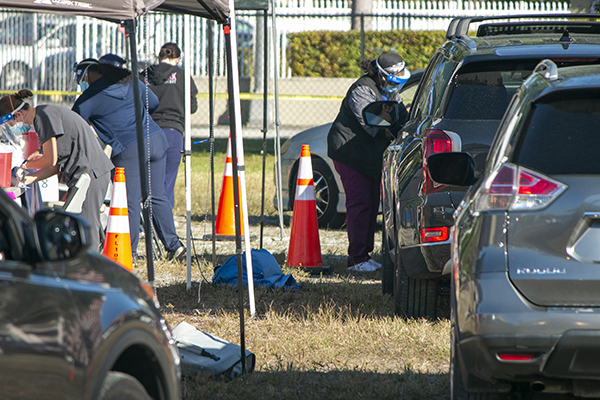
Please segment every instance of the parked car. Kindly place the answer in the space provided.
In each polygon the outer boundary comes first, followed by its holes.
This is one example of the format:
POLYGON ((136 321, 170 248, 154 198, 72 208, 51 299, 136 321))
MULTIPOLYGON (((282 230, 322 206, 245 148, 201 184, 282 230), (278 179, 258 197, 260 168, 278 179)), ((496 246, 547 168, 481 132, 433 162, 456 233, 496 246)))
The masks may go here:
POLYGON ((517 393, 527 397, 532 394, 571 393, 578 397, 597 397, 600 390, 597 357, 600 351, 600 295, 598 290, 600 253, 599 240, 600 201, 598 197, 600 162, 597 153, 600 140, 595 128, 600 122, 600 68, 587 66, 560 68, 551 60, 543 60, 518 91, 501 123, 482 173, 478 177, 476 163, 471 155, 465 152, 437 154, 428 158, 428 172, 433 180, 441 184, 466 187, 474 182, 458 208, 452 246, 452 319, 451 383, 453 399, 473 399, 478 398, 508 399, 517 393))
POLYGON ((426 169, 427 157, 438 152, 466 151, 472 156, 478 173, 482 172, 490 145, 511 97, 542 59, 551 58, 560 66, 586 64, 599 65, 600 41, 597 23, 579 20, 565 20, 574 14, 553 17, 535 16, 521 17, 518 22, 508 16, 494 17, 458 18, 452 21, 447 32, 447 40, 432 56, 416 94, 401 137, 391 144, 384 155, 383 186, 384 242, 383 291, 393 291, 395 314, 410 317, 436 318, 443 302, 439 302, 440 296, 449 296, 450 276, 444 273, 444 267, 450 260, 451 230, 455 210, 465 194, 465 187, 440 185, 432 180, 426 169), (468 36, 471 23, 480 23, 476 36, 468 36))
POLYGON ((89 250, 89 224, 76 215, 46 210, 38 212, 33 219, 4 192, 0 190, 0 350, 0 398, 5 399, 114 399, 180 399, 180 359, 171 332, 158 310, 152 287, 139 281, 134 275, 102 255, 89 250))
POLYGON ((51 83, 61 79, 72 79, 71 67, 75 59, 76 23, 74 18, 58 18, 54 16, 20 12, 11 14, 0 22, 0 87, 4 90, 18 90, 26 87, 33 88, 33 82, 39 79, 40 88, 50 88, 51 83), (59 79, 59 72, 63 72, 59 79), (62 61, 58 64, 56 60, 62 61))
MULTIPOLYGON (((294 205, 297 176, 302 144, 309 144, 310 148, 318 221, 320 227, 340 228, 345 222, 345 195, 340 177, 335 168, 332 161, 327 155, 327 136, 332 123, 328 123, 299 132, 286 141, 281 147, 282 191, 282 202, 284 211, 292 211, 294 205)), ((412 74, 401 90, 401 94, 404 104, 409 107, 425 69, 420 69, 410 73, 412 74)), ((274 165, 274 178, 276 183, 276 165, 274 165)), ((277 208, 277 197, 273 199, 275 208, 277 208)))

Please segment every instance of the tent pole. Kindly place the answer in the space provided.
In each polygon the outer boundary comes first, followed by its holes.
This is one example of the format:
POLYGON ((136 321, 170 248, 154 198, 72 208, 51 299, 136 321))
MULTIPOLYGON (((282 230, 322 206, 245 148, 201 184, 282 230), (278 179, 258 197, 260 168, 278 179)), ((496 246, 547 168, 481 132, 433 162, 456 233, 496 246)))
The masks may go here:
POLYGON ((208 84, 209 96, 209 113, 210 157, 211 191, 212 233, 212 255, 213 269, 217 269, 216 252, 216 243, 215 192, 214 169, 214 144, 215 140, 214 133, 214 121, 215 117, 214 108, 214 94, 213 90, 214 78, 214 55, 213 22, 208 20, 208 76, 209 80, 208 84))
POLYGON ((274 85, 275 117, 276 136, 275 145, 275 154, 277 158, 276 166, 277 190, 277 196, 280 227, 280 238, 282 241, 284 236, 283 217, 282 190, 281 163, 281 154, 280 133, 279 128, 280 124, 279 115, 278 90, 278 77, 279 73, 278 68, 278 41, 276 25, 276 19, 275 0, 271 0, 272 8, 272 30, 274 46, 274 58, 273 62, 274 66, 274 85))
MULTIPOLYGON (((185 120, 185 135, 184 152, 185 160, 184 164, 185 170, 186 202, 186 244, 187 248, 186 261, 187 268, 186 283, 186 289, 191 290, 191 236, 191 98, 191 62, 186 62, 184 66, 184 98, 185 120)), ((190 33, 191 27, 190 18, 190 14, 184 14, 184 53, 190 60, 191 50, 191 37, 190 33)))
POLYGON ((266 166, 267 144, 268 120, 268 64, 268 10, 263 10, 264 15, 263 20, 264 25, 263 32, 264 41, 263 50, 263 71, 264 75, 263 90, 263 146, 262 150, 263 154, 262 175, 262 185, 261 208, 260 242, 259 248, 263 248, 264 211, 265 203, 265 184, 266 166))
MULTIPOLYGON (((239 305, 240 329, 240 342, 241 354, 242 374, 246 374, 246 360, 244 318, 244 293, 242 262, 241 229, 241 218, 239 199, 238 174, 238 165, 236 131, 236 111, 233 85, 234 87, 233 63, 238 61, 233 59, 233 48, 231 44, 230 24, 231 20, 224 27, 225 38, 226 46, 229 101, 230 133, 233 144, 231 147, 233 169, 232 173, 233 177, 235 224, 236 232, 236 252, 238 283, 239 305)), ((251 232, 245 232, 248 237, 251 232)), ((246 258, 252 258, 250 253, 246 258)), ((248 283, 252 277, 248 277, 248 283)))
POLYGON ((139 80, 137 76, 138 65, 137 60, 136 32, 135 25, 135 19, 125 21, 126 33, 129 37, 131 53, 131 60, 133 77, 132 81, 134 94, 134 105, 136 117, 136 132, 138 148, 138 152, 142 198, 142 209, 144 220, 145 243, 146 247, 147 273, 149 282, 154 289, 154 265, 153 260, 152 231, 151 198, 149 194, 149 184, 147 170, 148 165, 146 161, 147 157, 146 150, 146 143, 144 133, 142 109, 139 80))

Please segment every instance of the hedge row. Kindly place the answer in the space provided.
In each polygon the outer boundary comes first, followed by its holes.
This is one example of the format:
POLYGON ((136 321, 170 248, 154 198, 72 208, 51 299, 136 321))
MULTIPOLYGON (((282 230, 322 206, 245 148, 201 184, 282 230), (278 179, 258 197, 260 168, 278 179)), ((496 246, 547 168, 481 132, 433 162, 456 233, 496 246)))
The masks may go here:
MULTIPOLYGON (((354 78, 359 77, 361 72, 359 67, 361 43, 359 31, 342 32, 324 31, 314 31, 288 34, 287 61, 294 77, 335 77, 354 78)), ((365 59, 373 59, 385 52, 399 53, 405 60, 410 70, 414 70, 425 67, 436 49, 445 41, 445 31, 422 31, 395 30, 386 32, 378 31, 365 32, 365 59)))

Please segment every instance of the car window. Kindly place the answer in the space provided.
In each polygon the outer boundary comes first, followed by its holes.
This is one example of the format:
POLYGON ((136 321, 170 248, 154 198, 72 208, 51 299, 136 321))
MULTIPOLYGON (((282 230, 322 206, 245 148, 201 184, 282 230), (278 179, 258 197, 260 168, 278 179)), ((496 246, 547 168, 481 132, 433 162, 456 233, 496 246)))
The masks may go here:
POLYGON ((444 57, 441 61, 434 76, 429 98, 424 110, 427 115, 439 115, 441 103, 447 90, 448 86, 457 64, 455 62, 444 57))
POLYGON ((504 114, 510 99, 524 80, 528 77, 539 60, 532 60, 525 63, 521 62, 488 62, 470 63, 461 68, 452 79, 449 86, 449 97, 444 115, 445 119, 470 120, 500 120, 504 114))
POLYGON ((541 172, 550 175, 600 175, 600 158, 598 154, 600 147, 600 137, 597 133, 596 127, 600 126, 600 94, 590 94, 576 98, 565 98, 544 103, 534 104, 523 129, 519 142, 515 151, 514 162, 518 164, 541 172))
POLYGON ((414 116, 421 114, 427 100, 430 88, 431 83, 431 77, 435 70, 436 71, 438 65, 443 56, 439 53, 436 53, 432 58, 421 80, 421 84, 412 104, 411 111, 411 115, 410 119, 412 120, 414 116))

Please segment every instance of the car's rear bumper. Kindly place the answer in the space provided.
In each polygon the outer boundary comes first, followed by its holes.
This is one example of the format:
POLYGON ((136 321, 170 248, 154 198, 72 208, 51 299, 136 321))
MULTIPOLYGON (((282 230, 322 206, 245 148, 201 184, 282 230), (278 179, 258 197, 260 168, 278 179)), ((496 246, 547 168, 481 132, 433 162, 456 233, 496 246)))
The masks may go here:
POLYGON ((546 392, 574 391, 583 396, 590 392, 600 394, 600 365, 597 361, 600 357, 600 309, 554 309, 535 306, 522 297, 511 284, 506 273, 481 273, 478 279, 460 287, 458 293, 457 311, 459 330, 458 352, 467 380, 467 389, 472 390, 481 389, 481 382, 496 385, 504 382, 520 382, 532 385, 536 384, 546 392), (500 354, 524 355, 531 356, 531 360, 509 361, 501 359, 500 354))

